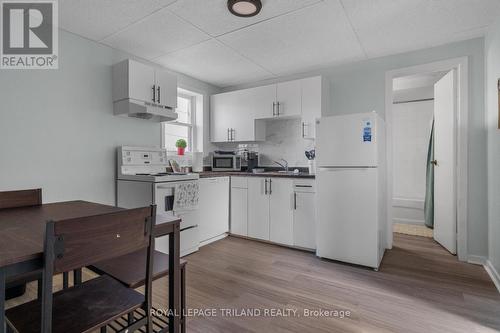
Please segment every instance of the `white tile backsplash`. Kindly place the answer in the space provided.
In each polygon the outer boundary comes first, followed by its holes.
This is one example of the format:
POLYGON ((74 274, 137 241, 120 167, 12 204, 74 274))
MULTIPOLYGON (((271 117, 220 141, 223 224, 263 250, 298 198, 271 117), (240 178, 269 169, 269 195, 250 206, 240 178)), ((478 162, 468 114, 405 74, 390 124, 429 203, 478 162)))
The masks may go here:
MULTIPOLYGON (((313 140, 306 140, 301 137, 301 119, 273 119, 266 122, 266 142, 257 142, 260 162, 260 166, 278 166, 272 162, 282 158, 288 161, 290 167, 308 167, 307 159, 304 154, 305 150, 310 150, 314 148, 315 144, 313 140)), ((217 147, 220 149, 236 149, 239 144, 222 144, 217 147)))

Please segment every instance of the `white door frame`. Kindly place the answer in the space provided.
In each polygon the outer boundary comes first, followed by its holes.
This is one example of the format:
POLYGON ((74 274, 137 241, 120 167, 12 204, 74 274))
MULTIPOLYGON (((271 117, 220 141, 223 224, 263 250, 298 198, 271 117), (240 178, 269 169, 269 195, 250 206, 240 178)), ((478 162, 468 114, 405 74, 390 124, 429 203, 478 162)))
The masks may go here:
POLYGON ((386 110, 387 160, 387 216, 388 220, 387 237, 387 248, 391 250, 393 242, 393 209, 392 205, 393 189, 393 171, 392 122, 393 88, 393 78, 423 73, 428 73, 456 69, 457 73, 457 98, 458 98, 456 119, 457 133, 456 147, 457 155, 456 197, 457 221, 457 253, 459 261, 467 261, 468 254, 467 245, 467 218, 468 196, 468 123, 469 93, 468 84, 469 80, 468 75, 468 57, 460 57, 426 64, 393 70, 386 72, 386 94, 385 98, 386 110))

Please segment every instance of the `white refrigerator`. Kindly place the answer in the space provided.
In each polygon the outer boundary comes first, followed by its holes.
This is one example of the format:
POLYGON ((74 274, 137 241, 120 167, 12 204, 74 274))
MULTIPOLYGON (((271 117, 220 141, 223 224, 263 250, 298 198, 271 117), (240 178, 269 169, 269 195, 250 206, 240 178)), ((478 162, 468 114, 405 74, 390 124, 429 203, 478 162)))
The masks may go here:
POLYGON ((387 226, 386 207, 385 130, 384 121, 374 112, 320 118, 317 128, 317 136, 316 155, 318 168, 316 176, 317 192, 317 256, 378 269, 386 247, 387 226))

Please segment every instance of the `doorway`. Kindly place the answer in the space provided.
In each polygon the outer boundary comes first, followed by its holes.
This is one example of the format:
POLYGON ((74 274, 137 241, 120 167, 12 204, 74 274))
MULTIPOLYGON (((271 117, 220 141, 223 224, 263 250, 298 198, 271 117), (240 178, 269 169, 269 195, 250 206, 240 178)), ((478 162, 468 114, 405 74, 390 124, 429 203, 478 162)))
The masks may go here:
POLYGON ((467 57, 390 71, 386 75, 386 106, 388 174, 387 206, 388 212, 388 248, 392 248, 393 232, 433 238, 452 254, 458 254, 459 260, 465 261, 467 257, 466 201, 467 195, 467 141, 467 57))

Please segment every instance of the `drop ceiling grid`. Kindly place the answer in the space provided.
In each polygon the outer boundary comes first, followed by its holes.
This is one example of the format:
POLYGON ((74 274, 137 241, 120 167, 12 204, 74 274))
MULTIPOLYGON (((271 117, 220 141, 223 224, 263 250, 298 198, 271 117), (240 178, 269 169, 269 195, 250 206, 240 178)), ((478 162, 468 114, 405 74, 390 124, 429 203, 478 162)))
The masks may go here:
POLYGON ((236 31, 216 38, 239 52, 268 70, 281 76, 291 74, 299 69, 306 70, 314 68, 321 64, 327 64, 361 60, 366 58, 353 30, 339 1, 335 0, 327 0, 312 6, 236 31))
POLYGON ((112 1, 92 0, 80 1, 82 0, 65 0, 59 2, 59 7, 60 27, 70 32, 98 42, 103 39, 130 26, 136 22, 148 17, 164 7, 171 5, 178 0, 144 0, 128 1, 116 0, 112 1))
POLYGON ((209 40, 183 50, 176 51, 155 59, 154 62, 177 71, 221 87, 245 83, 248 81, 258 81, 268 79, 274 77, 274 75, 225 46, 216 39, 213 38, 209 40))
POLYGON ((376 57, 422 49, 484 35, 484 30, 500 12, 500 0, 447 0, 433 1, 429 0, 399 1, 396 6, 394 1, 380 0, 341 0, 347 15, 351 21, 370 59, 376 57))
POLYGON ((189 67, 187 74, 217 85, 226 86, 301 72, 339 64, 431 47, 484 35, 485 29, 500 12, 500 0, 417 0, 407 1, 367 0, 263 0, 263 11, 257 16, 249 19, 234 17, 227 11, 226 0, 135 0, 131 1, 113 0, 65 0, 60 3, 61 27, 71 32, 163 65, 174 70, 189 67), (199 62, 220 69, 221 73, 215 75, 213 70, 199 68, 199 62), (181 58, 189 59, 193 64, 178 64, 181 58), (234 74, 224 73, 225 62, 234 74), (236 73, 242 77, 235 78, 236 73))

